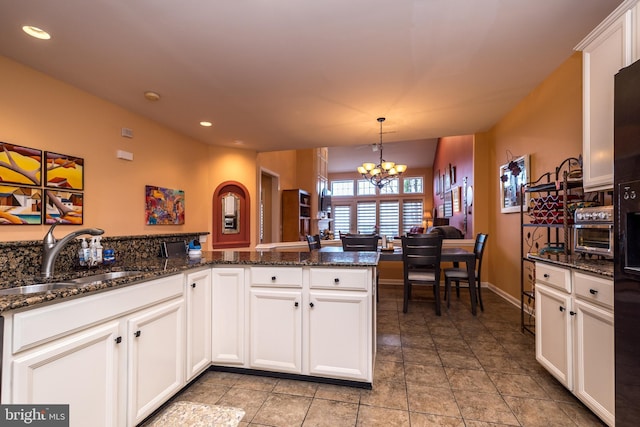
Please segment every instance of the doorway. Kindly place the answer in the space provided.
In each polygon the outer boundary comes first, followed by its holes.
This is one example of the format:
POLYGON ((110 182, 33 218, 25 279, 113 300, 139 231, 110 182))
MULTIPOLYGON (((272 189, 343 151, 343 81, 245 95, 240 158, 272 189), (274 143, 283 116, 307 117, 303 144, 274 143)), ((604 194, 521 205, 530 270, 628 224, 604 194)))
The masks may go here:
POLYGON ((259 223, 259 235, 258 237, 259 243, 272 243, 280 241, 280 224, 279 179, 279 175, 261 168, 260 181, 259 223))

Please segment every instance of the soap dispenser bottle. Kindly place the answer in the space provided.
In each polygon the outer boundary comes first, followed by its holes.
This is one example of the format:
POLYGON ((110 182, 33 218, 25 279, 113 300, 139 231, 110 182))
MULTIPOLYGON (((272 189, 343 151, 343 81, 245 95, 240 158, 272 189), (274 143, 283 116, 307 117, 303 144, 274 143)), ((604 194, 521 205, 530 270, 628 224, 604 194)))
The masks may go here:
POLYGON ((81 238, 81 246, 78 250, 78 254, 79 262, 80 266, 86 266, 88 261, 89 253, 88 244, 85 238, 81 238))
POLYGON ((88 263, 89 266, 93 266, 96 265, 96 241, 95 237, 92 237, 89 246, 89 254, 90 252, 88 263))
POLYGON ((103 247, 101 244, 101 237, 97 235, 96 240, 95 250, 96 256, 95 255, 96 263, 97 264, 101 264, 103 261, 103 247))

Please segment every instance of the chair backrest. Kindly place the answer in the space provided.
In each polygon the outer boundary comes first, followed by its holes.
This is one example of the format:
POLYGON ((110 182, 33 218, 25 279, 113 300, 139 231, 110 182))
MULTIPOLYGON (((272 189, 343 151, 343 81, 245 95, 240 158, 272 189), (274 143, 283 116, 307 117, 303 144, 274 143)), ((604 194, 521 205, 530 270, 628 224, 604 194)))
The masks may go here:
POLYGON ((480 278, 482 261, 484 250, 486 246, 486 242, 488 238, 488 234, 479 233, 476 237, 474 248, 474 252, 476 256, 477 262, 477 272, 478 276, 480 278))
POLYGON ((433 269, 440 272, 440 265, 442 246, 442 236, 438 234, 423 234, 419 235, 402 236, 403 263, 405 271, 412 268, 429 269, 433 269))
POLYGON ((379 237, 374 235, 343 235, 341 239, 342 241, 343 251, 377 251, 379 237))
POLYGON ((321 247, 320 235, 316 235, 310 236, 312 235, 307 235, 306 238, 308 243, 309 249, 309 250, 320 249, 321 247))

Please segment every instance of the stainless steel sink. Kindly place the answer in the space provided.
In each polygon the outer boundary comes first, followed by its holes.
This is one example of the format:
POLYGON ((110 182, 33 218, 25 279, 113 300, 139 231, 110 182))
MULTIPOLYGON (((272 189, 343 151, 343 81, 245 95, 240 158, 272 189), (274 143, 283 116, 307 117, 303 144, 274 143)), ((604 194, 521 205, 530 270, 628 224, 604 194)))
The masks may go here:
POLYGON ((58 282, 54 283, 47 283, 30 285, 13 287, 12 288, 0 289, 0 295, 11 295, 28 294, 51 291, 52 290, 78 286, 78 283, 62 282, 58 282))
POLYGON ((138 275, 143 273, 143 271, 133 270, 126 271, 117 271, 92 275, 76 278, 68 281, 75 284, 85 284, 101 282, 114 279, 125 277, 133 275, 138 275))

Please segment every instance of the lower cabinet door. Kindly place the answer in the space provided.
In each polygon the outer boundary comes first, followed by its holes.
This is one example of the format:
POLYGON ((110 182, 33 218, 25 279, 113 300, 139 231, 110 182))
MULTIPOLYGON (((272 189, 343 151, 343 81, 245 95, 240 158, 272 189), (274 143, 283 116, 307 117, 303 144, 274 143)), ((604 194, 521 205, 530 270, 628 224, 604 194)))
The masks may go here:
POLYGON ((315 291, 310 293, 308 312, 309 362, 309 374, 312 375, 342 379, 372 381, 371 374, 372 369, 370 365, 372 348, 371 338, 372 334, 372 321, 369 309, 369 299, 367 293, 346 291, 338 292, 329 292, 315 291))
POLYGON ((212 268, 212 317, 211 321, 212 329, 212 364, 243 366, 246 362, 245 349, 245 321, 246 317, 245 304, 245 268, 212 268))
POLYGON ((610 426, 614 425, 615 399, 615 365, 614 342, 614 317, 611 311, 596 306, 576 299, 575 303, 576 321, 576 375, 574 392, 579 399, 600 417, 610 426))
POLYGON ((185 347, 184 324, 184 298, 159 304, 132 316, 127 321, 128 361, 128 394, 127 398, 128 410, 128 426, 135 426, 183 387, 184 383, 184 361, 185 347))
POLYGON ((57 404, 69 404, 70 427, 99 426, 119 426, 119 360, 123 356, 122 343, 118 343, 120 322, 112 321, 46 344, 16 358, 13 362, 13 395, 10 403, 57 404))
POLYGON ((573 392, 572 337, 572 324, 571 295, 561 292, 536 282, 535 289, 536 320, 535 324, 536 340, 536 359, 569 390, 573 392))
POLYGON ((301 291, 262 289, 251 289, 250 296, 251 301, 250 340, 250 367, 252 368, 300 374, 302 370, 302 337, 301 333, 302 325, 302 297, 301 291))
POLYGON ((186 288, 185 292, 187 311, 186 344, 186 381, 189 381, 209 367, 211 360, 211 269, 191 273, 186 276, 186 288))

